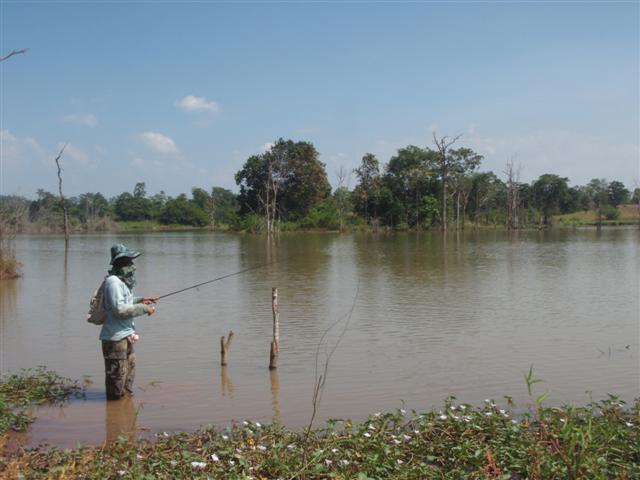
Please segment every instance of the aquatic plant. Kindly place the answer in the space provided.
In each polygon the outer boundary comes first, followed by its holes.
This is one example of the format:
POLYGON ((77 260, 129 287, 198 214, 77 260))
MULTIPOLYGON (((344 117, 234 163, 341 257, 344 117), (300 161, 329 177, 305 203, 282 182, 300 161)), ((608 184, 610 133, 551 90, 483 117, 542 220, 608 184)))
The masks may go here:
POLYGON ((43 366, 32 369, 24 369, 12 374, 7 373, 0 375, 0 435, 10 430, 19 431, 24 431, 33 420, 27 409, 35 404, 51 404, 62 403, 72 396, 81 396, 84 392, 84 387, 49 370, 43 366))

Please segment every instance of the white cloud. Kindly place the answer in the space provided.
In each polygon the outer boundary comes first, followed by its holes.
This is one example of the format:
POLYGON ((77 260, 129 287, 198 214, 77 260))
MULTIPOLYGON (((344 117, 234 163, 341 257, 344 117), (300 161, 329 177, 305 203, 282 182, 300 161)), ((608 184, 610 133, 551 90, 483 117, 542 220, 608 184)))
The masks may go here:
POLYGON ((48 156, 44 148, 34 139, 30 137, 18 138, 9 131, 5 129, 0 131, 0 146, 2 165, 21 164, 34 160, 37 160, 43 164, 47 162, 48 156))
MULTIPOLYGON (((76 146, 72 144, 68 143, 63 153, 62 159, 64 160, 65 157, 72 159, 76 164, 85 166, 89 165, 89 159, 87 155, 83 150, 76 146)), ((64 144, 60 143, 58 146, 58 153, 64 144)))
POLYGON ((61 118, 64 123, 74 124, 82 126, 93 127, 97 126, 98 122, 96 117, 93 113, 77 113, 65 115, 61 118))
POLYGON ((188 95, 180 100, 174 102, 174 106, 184 111, 193 112, 207 111, 214 113, 221 111, 219 105, 214 101, 210 101, 203 97, 199 97, 191 95, 188 95))
POLYGON ((160 133, 154 132, 143 132, 140 136, 141 139, 148 147, 161 153, 177 153, 178 149, 176 143, 169 137, 160 133))

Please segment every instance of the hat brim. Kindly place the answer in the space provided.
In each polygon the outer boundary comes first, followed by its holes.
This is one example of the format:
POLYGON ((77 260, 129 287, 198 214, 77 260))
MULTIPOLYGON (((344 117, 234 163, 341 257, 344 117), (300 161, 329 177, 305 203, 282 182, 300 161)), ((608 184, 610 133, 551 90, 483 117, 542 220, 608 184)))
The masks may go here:
POLYGON ((128 250, 128 251, 120 253, 117 255, 112 259, 110 264, 113 265, 113 263, 117 260, 121 258, 130 258, 134 259, 140 256, 141 252, 130 250, 128 250))

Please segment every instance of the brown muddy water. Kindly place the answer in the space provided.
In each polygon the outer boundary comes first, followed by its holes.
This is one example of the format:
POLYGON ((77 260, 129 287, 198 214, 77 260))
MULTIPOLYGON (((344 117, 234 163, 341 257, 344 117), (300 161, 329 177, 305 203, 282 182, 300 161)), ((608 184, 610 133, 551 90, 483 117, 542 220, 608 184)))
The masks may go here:
POLYGON ((582 229, 515 233, 492 231, 441 234, 437 232, 384 235, 286 234, 270 246, 265 237, 212 233, 166 233, 72 237, 66 258, 61 236, 27 236, 16 239, 17 255, 24 265, 24 278, 0 283, 0 369, 4 372, 43 365, 73 379, 92 378, 86 400, 75 400, 63 408, 38 408, 36 423, 20 439, 26 446, 99 444, 125 433, 140 436, 176 431, 191 431, 208 424, 224 426, 236 421, 281 422, 292 429, 305 427, 311 415, 316 353, 324 332, 334 324, 317 356, 321 364, 335 346, 317 419, 338 418, 361 419, 371 413, 402 408, 421 410, 438 407, 449 394, 475 405, 490 397, 503 404, 507 394, 525 409, 529 401, 523 376, 532 364, 543 384, 535 384, 538 392, 549 390, 548 404, 583 403, 614 393, 628 401, 639 395, 639 231, 635 229, 582 229), (158 295, 274 260, 278 263, 161 300, 155 315, 136 319, 141 339, 137 346, 138 366, 134 399, 120 402, 105 402, 102 358, 98 338, 99 328, 84 322, 89 298, 107 270, 110 244, 121 241, 145 253, 138 259, 138 295, 158 295), (271 287, 279 288, 281 331, 279 368, 273 373, 267 369, 272 326, 271 287), (230 330, 236 332, 225 370, 219 364, 219 338, 230 330))

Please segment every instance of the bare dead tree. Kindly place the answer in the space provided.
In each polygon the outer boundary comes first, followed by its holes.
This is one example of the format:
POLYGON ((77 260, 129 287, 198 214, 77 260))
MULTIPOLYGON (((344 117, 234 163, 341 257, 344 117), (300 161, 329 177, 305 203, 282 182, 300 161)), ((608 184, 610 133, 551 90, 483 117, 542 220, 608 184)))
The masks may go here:
POLYGON ((336 199, 337 205, 337 210, 340 224, 339 227, 341 233, 344 229, 344 216, 346 208, 346 198, 343 191, 341 190, 347 183, 347 189, 349 184, 350 172, 342 165, 336 170, 337 183, 337 187, 336 191, 339 192, 336 199))
POLYGON ((1 58, 0 57, 0 62, 4 61, 11 57, 15 55, 22 54, 26 53, 29 49, 30 48, 22 48, 24 49, 14 50, 5 56, 1 58))
POLYGON ((62 176, 61 174, 62 170, 60 164, 60 160, 64 151, 67 146, 66 142, 56 157, 55 162, 57 166, 57 172, 59 188, 59 194, 62 207, 63 211, 63 223, 65 239, 65 250, 69 249, 68 248, 69 240, 69 223, 68 208, 63 194, 62 187, 62 176))
POLYGON ((441 229, 444 233, 447 228, 447 219, 446 215, 447 211, 447 182, 451 165, 451 160, 447 155, 447 150, 463 135, 461 134, 449 140, 447 136, 442 137, 438 139, 434 130, 433 135, 433 139, 439 153, 439 158, 438 160, 442 185, 442 209, 441 218, 442 224, 441 229))
POLYGON ((519 228, 519 205, 520 201, 519 196, 519 186, 520 166, 516 164, 516 155, 513 155, 507 162, 504 172, 507 178, 507 229, 511 230, 519 228))

